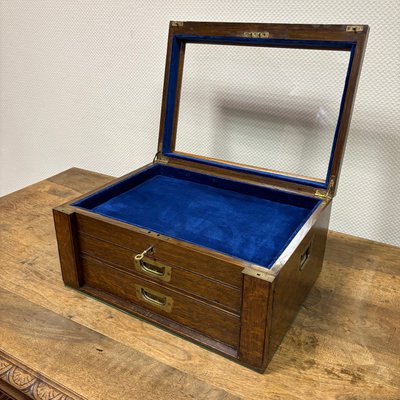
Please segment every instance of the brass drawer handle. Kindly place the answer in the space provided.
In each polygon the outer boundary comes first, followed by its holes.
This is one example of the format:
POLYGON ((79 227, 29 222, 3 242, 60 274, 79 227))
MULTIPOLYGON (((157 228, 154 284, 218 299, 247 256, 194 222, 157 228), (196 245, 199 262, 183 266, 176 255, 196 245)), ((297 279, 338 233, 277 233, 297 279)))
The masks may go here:
POLYGON ((139 272, 143 272, 148 275, 154 277, 164 281, 169 282, 171 279, 172 274, 171 267, 163 264, 158 261, 153 260, 145 256, 147 251, 143 252, 134 256, 134 263, 135 269, 139 272))
POLYGON ((301 254, 299 262, 299 269, 301 272, 309 260, 310 256, 311 246, 312 243, 310 243, 304 252, 301 254))
POLYGON ((172 311, 173 301, 172 297, 164 295, 156 291, 144 287, 139 285, 135 285, 136 289, 136 294, 139 299, 144 301, 152 305, 159 308, 168 313, 172 311))

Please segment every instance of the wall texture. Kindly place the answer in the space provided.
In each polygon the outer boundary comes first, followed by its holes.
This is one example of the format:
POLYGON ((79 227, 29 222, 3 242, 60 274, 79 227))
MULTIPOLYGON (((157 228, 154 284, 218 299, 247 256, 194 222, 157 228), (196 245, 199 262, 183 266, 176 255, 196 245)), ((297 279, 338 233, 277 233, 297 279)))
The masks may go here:
POLYGON ((169 20, 197 20, 308 23, 367 23, 372 27, 361 79, 338 193, 334 206, 331 229, 400 246, 400 40, 398 25, 400 8, 398 0, 314 1, 310 0, 278 1, 193 0, 168 2, 159 1, 61 0, 0 0, 0 107, 0 196, 70 167, 75 166, 114 175, 121 175, 150 161, 156 152, 167 33, 169 20))

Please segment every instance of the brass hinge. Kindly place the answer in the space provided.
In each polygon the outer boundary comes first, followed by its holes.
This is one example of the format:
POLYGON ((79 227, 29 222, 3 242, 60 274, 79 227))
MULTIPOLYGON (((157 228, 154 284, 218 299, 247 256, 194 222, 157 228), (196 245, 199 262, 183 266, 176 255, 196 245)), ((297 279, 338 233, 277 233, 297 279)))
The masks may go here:
POLYGON ((155 155, 153 159, 153 164, 157 162, 165 164, 169 163, 168 162, 168 158, 167 158, 163 156, 161 151, 158 151, 155 155))
POLYGON ((320 189, 316 190, 314 195, 319 198, 327 202, 333 198, 333 191, 335 183, 335 177, 332 177, 331 179, 327 190, 322 190, 320 189))
POLYGON ((268 38, 269 36, 269 32, 244 32, 243 35, 244 37, 253 38, 268 38))
POLYGON ((328 199, 327 192, 326 190, 321 190, 319 189, 315 191, 315 197, 317 197, 324 200, 325 201, 329 200, 328 199))
POLYGON ((359 32, 363 31, 363 26, 361 25, 348 25, 346 28, 346 32, 359 32))
POLYGON ((176 27, 182 27, 184 23, 181 21, 171 21, 171 26, 176 27))

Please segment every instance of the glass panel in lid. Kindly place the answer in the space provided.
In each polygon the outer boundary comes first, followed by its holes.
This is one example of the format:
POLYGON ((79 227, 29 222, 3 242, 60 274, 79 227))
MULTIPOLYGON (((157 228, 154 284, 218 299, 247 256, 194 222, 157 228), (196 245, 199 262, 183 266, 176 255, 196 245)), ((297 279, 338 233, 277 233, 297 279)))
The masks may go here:
POLYGON ((306 48, 290 48, 219 45, 187 42, 182 82, 175 152, 210 158, 225 162, 242 164, 251 167, 267 169, 322 182, 326 179, 350 57, 350 52, 343 50, 321 50, 306 48))

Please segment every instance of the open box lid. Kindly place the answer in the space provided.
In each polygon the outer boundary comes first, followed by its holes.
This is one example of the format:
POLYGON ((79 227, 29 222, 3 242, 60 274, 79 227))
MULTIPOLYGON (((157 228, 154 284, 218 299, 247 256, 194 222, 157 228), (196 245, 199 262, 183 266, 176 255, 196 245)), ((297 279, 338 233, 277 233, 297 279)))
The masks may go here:
POLYGON ((170 26, 157 159, 162 162, 231 175, 292 190, 296 190, 327 199, 333 197, 336 191, 359 76, 369 28, 365 25, 309 25, 185 22, 171 22, 170 26))

